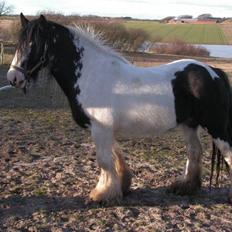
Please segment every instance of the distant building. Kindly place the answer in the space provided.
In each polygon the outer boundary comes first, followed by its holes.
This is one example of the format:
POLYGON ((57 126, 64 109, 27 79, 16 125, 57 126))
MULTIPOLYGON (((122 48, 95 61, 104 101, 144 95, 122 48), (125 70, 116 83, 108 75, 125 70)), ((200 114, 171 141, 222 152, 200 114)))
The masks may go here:
POLYGON ((186 18, 180 17, 182 18, 178 17, 176 17, 172 19, 168 22, 171 23, 176 23, 174 24, 183 23, 191 23, 189 24, 194 23, 198 20, 194 18, 186 18))
POLYGON ((193 16, 188 15, 184 15, 172 18, 168 21, 168 23, 179 24, 181 23, 186 24, 211 24, 220 23, 224 20, 222 18, 214 17, 213 18, 211 14, 204 14, 200 15, 196 18, 191 17, 193 16))

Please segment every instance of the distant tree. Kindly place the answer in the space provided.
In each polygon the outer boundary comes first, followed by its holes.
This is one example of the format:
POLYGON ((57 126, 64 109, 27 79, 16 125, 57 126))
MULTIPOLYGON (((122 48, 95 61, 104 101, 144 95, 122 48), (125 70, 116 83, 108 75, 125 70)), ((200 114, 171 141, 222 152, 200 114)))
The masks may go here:
POLYGON ((199 20, 212 18, 212 15, 210 14, 202 14, 197 17, 199 20))
POLYGON ((160 20, 160 22, 167 23, 171 20, 175 18, 175 16, 168 16, 160 20))
POLYGON ((0 16, 6 15, 12 13, 14 8, 13 5, 10 5, 5 2, 7 1, 4 1, 0 0, 0 16))
POLYGON ((133 18, 129 16, 124 16, 126 17, 122 17, 122 19, 127 20, 133 20, 133 18))
POLYGON ((192 19, 194 17, 190 15, 181 15, 177 17, 179 18, 177 19, 192 19))

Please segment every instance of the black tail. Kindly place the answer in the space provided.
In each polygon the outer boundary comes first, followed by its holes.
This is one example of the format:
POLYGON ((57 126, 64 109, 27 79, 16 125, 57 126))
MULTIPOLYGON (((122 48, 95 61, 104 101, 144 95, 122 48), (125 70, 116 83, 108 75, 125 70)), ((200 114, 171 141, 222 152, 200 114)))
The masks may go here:
MULTIPOLYGON (((223 169, 224 164, 224 162, 226 167, 228 172, 229 172, 229 167, 227 163, 225 162, 222 154, 218 148, 216 146, 214 142, 213 143, 212 147, 213 147, 212 151, 211 164, 210 185, 210 189, 212 185, 212 181, 215 167, 215 162, 216 164, 216 187, 217 185, 218 187, 220 174, 223 169)), ((216 68, 212 68, 223 81, 224 82, 225 90, 228 94, 228 102, 227 102, 229 106, 228 118, 228 122, 227 131, 229 138, 229 144, 232 145, 232 94, 228 76, 227 75, 225 72, 220 69, 216 68)))

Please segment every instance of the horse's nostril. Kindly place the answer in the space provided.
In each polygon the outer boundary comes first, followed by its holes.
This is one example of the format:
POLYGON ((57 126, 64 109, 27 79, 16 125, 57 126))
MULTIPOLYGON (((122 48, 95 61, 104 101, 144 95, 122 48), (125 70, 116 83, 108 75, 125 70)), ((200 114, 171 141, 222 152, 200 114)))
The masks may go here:
POLYGON ((10 80, 10 85, 15 86, 16 83, 11 81, 10 80))
POLYGON ((15 86, 17 82, 17 78, 15 76, 14 79, 11 81, 10 82, 11 85, 14 86, 15 86))

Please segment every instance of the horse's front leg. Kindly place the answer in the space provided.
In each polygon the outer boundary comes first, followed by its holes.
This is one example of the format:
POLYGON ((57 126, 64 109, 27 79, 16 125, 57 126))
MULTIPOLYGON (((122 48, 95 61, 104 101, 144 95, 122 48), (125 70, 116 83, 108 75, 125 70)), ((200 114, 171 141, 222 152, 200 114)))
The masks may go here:
POLYGON ((99 180, 95 188, 90 192, 90 198, 94 201, 104 201, 106 202, 112 200, 119 200, 122 196, 122 191, 120 179, 116 169, 116 161, 113 154, 113 145, 114 141, 113 137, 112 130, 100 126, 92 125, 92 137, 94 141, 96 146, 96 150, 97 160, 98 164, 101 169, 101 174, 100 172, 99 180))
POLYGON ((184 125, 183 130, 187 148, 187 152, 188 156, 185 171, 183 176, 181 177, 175 182, 170 186, 169 191, 170 192, 182 195, 195 193, 201 186, 201 178, 202 160, 201 162, 202 154, 202 150, 199 138, 197 131, 197 129, 190 128, 184 125))
POLYGON ((113 147, 113 152, 115 163, 117 173, 120 179, 120 183, 121 185, 122 191, 124 195, 128 193, 130 189, 132 177, 132 173, 129 168, 124 159, 123 154, 118 144, 116 142, 113 147))

